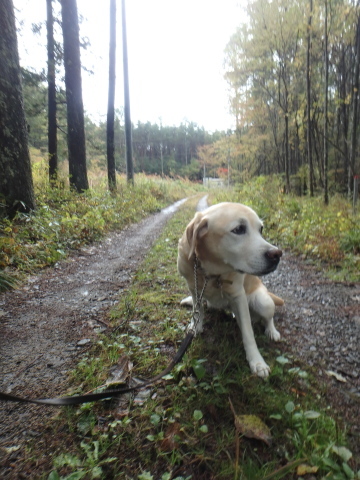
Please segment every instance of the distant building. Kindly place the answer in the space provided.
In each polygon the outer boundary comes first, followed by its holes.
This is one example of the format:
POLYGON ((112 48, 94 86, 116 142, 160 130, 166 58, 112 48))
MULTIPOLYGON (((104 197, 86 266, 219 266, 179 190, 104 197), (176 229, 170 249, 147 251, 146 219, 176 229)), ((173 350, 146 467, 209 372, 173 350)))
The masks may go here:
POLYGON ((225 183, 223 179, 219 178, 205 177, 203 177, 203 185, 207 186, 209 188, 221 188, 225 187, 225 183))

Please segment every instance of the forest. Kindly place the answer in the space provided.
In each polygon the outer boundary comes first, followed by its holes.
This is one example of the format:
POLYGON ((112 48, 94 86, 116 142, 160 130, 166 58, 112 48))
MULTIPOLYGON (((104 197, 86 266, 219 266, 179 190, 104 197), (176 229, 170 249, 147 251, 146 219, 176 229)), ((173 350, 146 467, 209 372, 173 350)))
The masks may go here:
POLYGON ((355 2, 342 2, 325 0, 324 2, 278 0, 271 2, 256 0, 248 5, 249 22, 241 26, 232 36, 226 48, 227 79, 231 88, 232 111, 236 117, 238 138, 236 144, 237 157, 242 159, 241 168, 253 173, 284 172, 288 191, 292 175, 297 175, 305 182, 311 195, 317 189, 327 189, 328 180, 332 190, 349 191, 353 188, 353 176, 359 173, 358 144, 358 124, 359 118, 358 103, 360 40, 359 5, 355 2))
MULTIPOLYGON (((224 177, 232 184, 244 182, 257 175, 280 174, 284 182, 284 192, 323 194, 325 203, 334 192, 349 194, 358 189, 359 159, 359 92, 360 24, 359 5, 353 1, 326 0, 322 2, 307 0, 254 0, 247 3, 247 20, 239 19, 239 28, 230 37, 224 51, 225 76, 229 90, 230 109, 236 121, 236 131, 210 132, 190 121, 177 126, 143 123, 131 124, 134 171, 171 177, 180 176, 199 181, 205 176, 224 177)), ((98 168, 106 170, 109 157, 109 137, 116 171, 126 173, 125 107, 115 109, 110 96, 107 120, 96 123, 84 113, 81 97, 81 83, 71 88, 71 77, 79 75, 81 42, 75 0, 60 2, 62 19, 57 2, 47 0, 47 37, 48 63, 40 73, 18 67, 17 76, 17 92, 24 107, 24 124, 20 130, 16 125, 14 137, 25 128, 27 135, 20 143, 34 148, 48 158, 50 178, 61 172, 79 192, 87 188, 87 169, 98 168), (62 24, 63 44, 54 34, 54 27, 62 24), (80 124, 69 129, 68 123, 80 119, 80 124), (73 73, 67 71, 66 65, 77 65, 73 73), (82 173, 77 179, 77 163, 82 173), (73 144, 70 132, 76 132, 73 144)), ((0 163, 5 174, 1 183, 1 193, 4 204, 9 186, 3 186, 13 177, 10 159, 2 153, 0 163)), ((4 68, 0 84, 1 96, 6 100, 11 98, 8 78, 4 68)), ((4 31, 9 27, 5 24, 13 7, 12 2, 3 0, 2 4, 4 31)), ((6 43, 5 53, 16 53, 16 31, 13 25, 12 37, 6 43)), ((22 155, 17 154, 21 170, 27 162, 22 155)), ((28 203, 25 198, 11 199, 21 205, 28 203)), ((1 64, 12 61, 5 54, 1 64)), ((31 184, 29 168, 24 175, 31 184)), ((109 77, 109 95, 112 81, 109 77)), ((113 36, 110 45, 117 40, 113 36)))
MULTIPOLYGON (((156 124, 137 122, 132 128, 132 138, 135 172, 173 177, 177 176, 188 177, 193 180, 202 180, 203 167, 199 162, 199 148, 214 143, 222 138, 222 132, 209 133, 203 128, 191 122, 185 123, 178 126, 164 126, 156 124)), ((42 75, 23 69, 22 76, 24 92, 25 110, 29 134, 29 144, 46 156, 48 146, 47 129, 47 91, 46 78, 42 75)), ((106 160, 106 121, 97 123, 85 114, 85 130, 87 163, 89 170, 93 168, 106 170, 107 165, 106 160)), ((116 109, 114 127, 116 171, 121 174, 126 172, 125 153, 124 114, 123 109, 116 109)), ((58 150, 59 161, 62 165, 67 158, 66 129, 65 92, 61 90, 58 93, 58 150)), ((213 169, 212 175, 217 176, 217 165, 213 169)))

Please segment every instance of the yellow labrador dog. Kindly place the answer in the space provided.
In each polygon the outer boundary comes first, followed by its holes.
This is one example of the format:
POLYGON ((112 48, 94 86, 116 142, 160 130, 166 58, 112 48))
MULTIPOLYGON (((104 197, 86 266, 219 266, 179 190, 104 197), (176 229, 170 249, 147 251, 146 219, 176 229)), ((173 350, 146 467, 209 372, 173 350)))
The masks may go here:
MULTIPOLYGON (((279 263, 282 251, 265 241, 262 235, 262 222, 252 208, 236 203, 220 203, 197 213, 186 229, 179 242, 178 257, 178 271, 187 281, 192 296, 183 300, 182 304, 193 305, 207 280, 204 296, 209 306, 222 309, 230 308, 234 314, 241 331, 246 355, 251 371, 260 377, 268 377, 270 370, 259 351, 255 339, 251 322, 250 311, 264 320, 266 334, 275 341, 280 340, 280 334, 274 326, 273 317, 276 305, 283 305, 284 300, 269 292, 258 277, 274 271, 279 263), (197 280, 198 292, 196 292, 194 266, 196 261, 198 265, 196 276, 197 280)), ((203 330, 204 309, 201 301, 199 319, 196 325, 196 334, 203 330)))

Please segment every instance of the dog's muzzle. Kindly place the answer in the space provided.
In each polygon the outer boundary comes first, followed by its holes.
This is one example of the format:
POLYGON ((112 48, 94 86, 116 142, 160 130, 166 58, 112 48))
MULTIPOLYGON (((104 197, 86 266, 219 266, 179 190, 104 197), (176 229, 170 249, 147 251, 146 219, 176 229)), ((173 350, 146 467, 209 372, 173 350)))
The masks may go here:
POLYGON ((282 255, 282 250, 275 248, 269 250, 265 253, 265 257, 268 265, 267 272, 268 273, 274 271, 277 267, 280 261, 280 259, 282 255))

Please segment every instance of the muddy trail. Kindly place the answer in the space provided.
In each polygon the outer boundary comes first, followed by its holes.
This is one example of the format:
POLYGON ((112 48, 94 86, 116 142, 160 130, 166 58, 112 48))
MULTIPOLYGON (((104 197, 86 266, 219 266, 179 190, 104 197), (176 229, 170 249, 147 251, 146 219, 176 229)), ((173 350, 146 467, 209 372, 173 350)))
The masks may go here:
MULTIPOLYGON (((51 397, 65 394, 68 387, 68 372, 79 360, 100 332, 107 328, 109 309, 120 300, 121 293, 130 283, 133 275, 147 252, 177 208, 178 204, 108 237, 103 241, 83 249, 65 260, 29 279, 20 289, 0 295, 0 391, 28 397, 51 397)), ((293 356, 312 368, 322 385, 326 386, 324 395, 335 416, 349 423, 352 452, 360 460, 360 283, 333 283, 303 260, 284 253, 278 270, 264 278, 264 283, 275 293, 283 297, 287 303, 276 312, 275 324, 283 336, 278 348, 286 355, 293 356)), ((41 436, 43 423, 57 412, 58 408, 0 402, 0 479, 21 478, 21 465, 26 454, 26 444, 41 436)), ((200 209, 207 203, 203 198, 200 209)))
MULTIPOLYGON (((118 302, 122 292, 129 284, 140 263, 182 201, 117 233, 113 233, 101 242, 82 249, 67 259, 33 276, 19 289, 0 294, 0 391, 27 397, 52 397, 66 394, 68 387, 68 372, 77 363, 99 333, 107 329, 107 316, 111 307, 118 302)), ((41 428, 45 421, 56 413, 58 408, 0 402, 0 478, 15 478, 9 465, 22 459, 27 441, 41 435, 41 428)))

